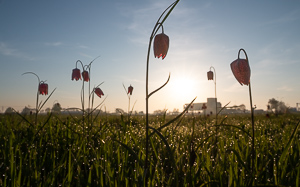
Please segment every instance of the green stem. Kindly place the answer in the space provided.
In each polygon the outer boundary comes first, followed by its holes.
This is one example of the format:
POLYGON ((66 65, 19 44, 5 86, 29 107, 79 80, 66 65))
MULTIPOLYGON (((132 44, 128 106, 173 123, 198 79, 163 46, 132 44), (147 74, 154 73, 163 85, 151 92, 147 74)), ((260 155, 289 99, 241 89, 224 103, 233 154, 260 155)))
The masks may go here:
POLYGON ((251 86, 250 82, 249 84, 249 94, 250 100, 251 114, 252 130, 252 151, 251 149, 252 155, 252 167, 251 165, 252 175, 254 174, 255 167, 254 169, 255 156, 256 158, 255 153, 255 133, 254 118, 254 114, 252 102, 251 86))
POLYGON ((32 72, 26 72, 21 75, 28 74, 32 74, 36 76, 38 80, 38 87, 37 91, 36 106, 35 121, 35 125, 37 125, 37 118, 39 110, 38 104, 39 100, 39 91, 40 81, 41 83, 39 76, 36 74, 32 72))
POLYGON ((149 136, 148 132, 149 126, 149 95, 148 85, 149 65, 149 60, 151 44, 154 37, 158 30, 162 25, 172 11, 179 1, 180 0, 177 0, 164 10, 165 11, 161 14, 156 23, 151 34, 149 41, 147 56, 146 73, 146 154, 144 170, 145 174, 145 186, 147 186, 148 182, 148 164, 149 142, 149 136), (170 9, 165 16, 161 22, 159 21, 168 9, 170 9))

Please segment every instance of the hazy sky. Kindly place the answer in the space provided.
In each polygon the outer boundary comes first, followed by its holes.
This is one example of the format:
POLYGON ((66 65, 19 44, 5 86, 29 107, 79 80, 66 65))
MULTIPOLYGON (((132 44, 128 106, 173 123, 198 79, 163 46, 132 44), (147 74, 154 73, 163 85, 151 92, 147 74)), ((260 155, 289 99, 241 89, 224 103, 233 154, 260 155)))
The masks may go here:
MULTIPOLYGON (((80 107, 80 93, 82 81, 71 81, 71 75, 77 59, 88 65, 98 55, 102 56, 93 62, 91 72, 91 86, 95 86, 104 81, 101 88, 107 98, 104 103, 105 109, 112 112, 117 108, 121 108, 127 111, 128 99, 122 84, 127 87, 131 84, 134 88, 131 98, 131 105, 136 101, 134 110, 145 111, 145 83, 146 61, 149 38, 155 23, 160 15, 173 1, 169 0, 114 0, 108 1, 92 0, 88 1, 80 0, 65 1, 57 0, 46 1, 34 0, 0 0, 0 111, 10 106, 20 110, 26 106, 35 106, 38 81, 34 75, 21 75, 25 72, 34 72, 49 85, 49 93, 55 88, 56 90, 45 107, 52 107, 53 103, 58 102, 65 108, 70 107, 80 107)), ((248 54, 251 70, 251 82, 253 102, 258 108, 265 110, 268 100, 272 98, 285 102, 288 106, 295 107, 300 100, 300 1, 275 0, 253 1, 229 0, 225 1, 191 0, 181 0, 164 24, 164 30, 171 40, 168 53, 164 60, 154 58, 153 52, 151 48, 150 61, 149 87, 150 92, 162 85, 167 79, 169 72, 171 76, 169 84, 150 98, 150 104, 149 108, 151 112, 157 109, 168 109, 172 111, 175 107, 182 111, 183 106, 197 96, 196 102, 206 102, 207 97, 214 97, 215 93, 213 81, 207 81, 207 72, 212 65, 216 70, 217 79, 217 98, 222 104, 239 105, 244 103, 249 110, 249 100, 248 87, 240 85, 231 72, 230 63, 236 59, 240 48, 244 48, 248 54)), ((100 103, 104 98, 96 98, 95 104, 100 103)), ((47 96, 40 96, 40 100, 45 100, 47 96)))

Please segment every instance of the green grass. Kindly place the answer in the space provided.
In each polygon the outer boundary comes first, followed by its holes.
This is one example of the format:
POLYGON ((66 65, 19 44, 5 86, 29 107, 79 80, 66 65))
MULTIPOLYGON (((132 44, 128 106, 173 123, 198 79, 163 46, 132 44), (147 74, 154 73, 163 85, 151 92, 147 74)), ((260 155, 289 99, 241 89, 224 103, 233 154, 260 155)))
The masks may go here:
MULTIPOLYGON (((251 171, 251 117, 246 115, 219 116, 218 135, 215 134, 215 122, 213 117, 205 118, 197 116, 184 116, 164 128, 160 128, 176 116, 150 116, 149 165, 149 186, 260 186, 300 186, 300 135, 298 125, 300 115, 284 115, 276 117, 255 116, 255 148, 256 154, 254 175, 251 171)), ((143 116, 131 116, 129 120, 127 116, 115 116, 101 115, 91 124, 82 125, 81 116, 64 116, 54 115, 39 115, 37 126, 30 124, 31 116, 20 117, 19 115, 0 115, 0 186, 140 186, 144 185, 145 141, 145 120, 143 116)))

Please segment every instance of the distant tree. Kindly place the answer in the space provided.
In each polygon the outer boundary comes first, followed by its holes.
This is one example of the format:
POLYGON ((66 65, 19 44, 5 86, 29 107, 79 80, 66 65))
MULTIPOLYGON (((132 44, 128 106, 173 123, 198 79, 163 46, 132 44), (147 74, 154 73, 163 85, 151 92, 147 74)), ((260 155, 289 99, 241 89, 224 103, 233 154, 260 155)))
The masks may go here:
POLYGON ((50 111, 51 113, 51 109, 49 107, 45 109, 45 112, 49 113, 50 111))
POLYGON ((13 108, 12 107, 8 107, 5 111, 5 114, 13 114, 14 112, 13 108))
POLYGON ((26 115, 31 114, 32 113, 31 109, 25 106, 21 113, 21 114, 26 115))
POLYGON ((174 108, 172 114, 176 114, 175 115, 179 114, 179 109, 178 108, 174 108))
POLYGON ((269 99, 268 103, 269 107, 267 108, 273 111, 277 114, 280 113, 284 113, 286 112, 288 107, 286 106, 284 102, 276 100, 277 99, 271 98, 273 99, 269 99))
POLYGON ((269 106, 270 110, 273 110, 274 109, 276 113, 277 111, 279 101, 274 98, 270 99, 269 99, 268 103, 270 107, 269 106))
POLYGON ((288 107, 286 106, 284 102, 280 101, 278 105, 278 111, 281 113, 286 113, 288 111, 288 107))
POLYGON ((239 110, 243 110, 243 112, 246 108, 247 107, 243 104, 241 104, 240 106, 239 104, 239 108, 238 106, 239 110))
POLYGON ((124 114, 124 110, 120 108, 116 108, 115 110, 115 114, 116 113, 124 114))
POLYGON ((155 110, 153 113, 153 114, 158 115, 162 115, 168 110, 163 109, 165 110, 155 110))
POLYGON ((55 103, 52 108, 52 112, 56 113, 60 113, 62 108, 60 104, 59 103, 55 103))

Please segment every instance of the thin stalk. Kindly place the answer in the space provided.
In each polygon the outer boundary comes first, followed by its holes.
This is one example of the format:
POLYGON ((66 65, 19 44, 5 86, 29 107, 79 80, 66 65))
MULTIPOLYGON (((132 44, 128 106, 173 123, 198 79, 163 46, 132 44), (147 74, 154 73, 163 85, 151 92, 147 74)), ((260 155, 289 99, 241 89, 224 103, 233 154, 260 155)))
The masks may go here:
POLYGON ((148 180, 148 156, 149 138, 148 130, 149 128, 148 109, 148 97, 149 99, 148 92, 148 80, 149 64, 149 59, 151 44, 153 37, 154 36, 151 36, 149 41, 147 57, 146 75, 146 151, 145 164, 144 168, 145 172, 145 186, 147 186, 148 180))
POLYGON ((38 109, 39 95, 39 87, 40 83, 39 81, 37 92, 36 104, 36 108, 35 119, 35 124, 37 127, 37 120, 39 109, 38 109))
MULTIPOLYGON (((251 85, 249 81, 249 94, 250 100, 251 114, 252 130, 252 144, 251 155, 252 153, 251 157, 252 159, 251 168, 252 176, 253 178, 255 167, 255 162, 254 164, 256 156, 255 153, 255 134, 254 117, 254 111, 252 103, 252 102, 251 85)), ((240 49, 238 53, 238 59, 240 55, 241 50, 242 51, 243 51, 245 55, 246 59, 249 65, 249 61, 246 51, 244 49, 240 49)))
POLYGON ((130 113, 130 96, 128 96, 129 103, 128 104, 128 117, 130 113))
MULTIPOLYGON (((89 69, 89 84, 88 93, 91 93, 90 88, 90 81, 91 83, 90 79, 91 75, 91 71, 90 70, 91 70, 91 66, 90 65, 88 69, 89 69)), ((91 95, 89 94, 88 109, 88 114, 89 114, 89 113, 91 110, 90 106, 91 108, 90 104, 91 100, 90 102, 91 98, 91 95)), ((89 124, 91 126, 93 124, 90 124, 90 116, 88 115, 88 126, 89 124)))
MULTIPOLYGON (((84 124, 84 120, 85 122, 84 115, 84 78, 83 76, 82 82, 81 97, 82 110, 83 114, 82 112, 82 116, 83 126, 84 124)), ((78 61, 81 65, 82 66, 82 70, 84 71, 84 67, 83 63, 79 60, 77 60, 76 63, 76 69, 77 67, 77 66, 78 61)))
POLYGON ((84 100, 84 77, 82 80, 82 90, 81 95, 82 109, 82 113, 83 111, 82 118, 83 124, 84 126, 85 119, 85 115, 84 117, 85 113, 84 100))
POLYGON ((179 1, 180 0, 177 0, 164 10, 165 11, 161 14, 156 23, 151 34, 149 41, 147 56, 146 73, 146 154, 144 170, 145 174, 145 186, 147 186, 148 182, 148 164, 149 142, 149 136, 148 132, 149 126, 149 109, 148 111, 149 105, 149 92, 148 88, 149 62, 150 51, 151 45, 153 38, 157 32, 158 30, 162 25, 172 11, 179 1), (162 20, 160 23, 160 20, 168 9, 170 9, 162 20))
POLYGON ((38 80, 38 87, 37 91, 36 106, 35 121, 35 125, 37 125, 37 118, 39 110, 38 104, 39 100, 39 91, 40 81, 41 83, 39 76, 36 74, 32 72, 26 72, 21 75, 28 74, 32 74, 36 76, 38 80))
POLYGON ((215 91, 215 95, 216 107, 215 105, 216 109, 216 126, 217 124, 217 118, 218 114, 217 107, 217 96, 216 92, 217 94, 216 89, 216 71, 214 67, 212 66, 209 68, 214 70, 214 79, 215 91))
POLYGON ((255 157, 256 157, 255 154, 255 134, 254 119, 254 114, 252 102, 251 86, 250 82, 249 84, 249 93, 250 101, 251 113, 252 129, 252 152, 251 150, 252 154, 252 166, 251 164, 252 175, 252 177, 255 169, 254 167, 255 157))

